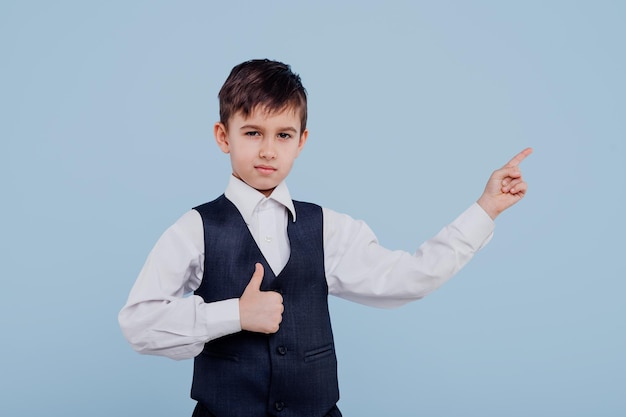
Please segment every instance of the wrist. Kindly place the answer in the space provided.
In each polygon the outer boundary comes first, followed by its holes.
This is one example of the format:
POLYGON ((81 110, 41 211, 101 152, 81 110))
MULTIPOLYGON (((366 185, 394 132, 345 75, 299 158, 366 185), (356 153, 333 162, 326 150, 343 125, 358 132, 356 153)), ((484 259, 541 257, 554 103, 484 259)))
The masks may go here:
POLYGON ((490 202, 488 198, 487 198, 483 195, 477 200, 477 204, 487 213, 492 220, 495 220, 496 218, 501 212, 494 207, 490 202))

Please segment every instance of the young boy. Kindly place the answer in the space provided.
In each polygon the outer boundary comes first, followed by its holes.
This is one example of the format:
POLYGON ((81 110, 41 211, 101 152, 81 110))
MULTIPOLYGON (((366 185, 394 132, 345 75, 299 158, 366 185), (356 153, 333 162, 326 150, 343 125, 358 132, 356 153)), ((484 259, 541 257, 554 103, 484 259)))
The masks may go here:
POLYGON ((454 275, 491 238, 495 217, 525 196, 527 186, 517 165, 532 151, 526 148, 502 168, 493 172, 480 199, 413 254, 383 249, 365 223, 314 204, 293 201, 284 181, 307 140, 307 97, 299 77, 284 63, 267 60, 253 60, 235 66, 219 93, 220 120, 213 128, 219 149, 231 156, 232 176, 223 195, 186 213, 161 236, 148 258, 118 318, 125 337, 138 352, 165 356, 175 359, 195 358, 191 397, 197 401, 193 416, 231 417, 236 416, 342 416, 336 405, 339 398, 335 352, 326 295, 330 294, 376 307, 393 307, 424 297, 454 275))

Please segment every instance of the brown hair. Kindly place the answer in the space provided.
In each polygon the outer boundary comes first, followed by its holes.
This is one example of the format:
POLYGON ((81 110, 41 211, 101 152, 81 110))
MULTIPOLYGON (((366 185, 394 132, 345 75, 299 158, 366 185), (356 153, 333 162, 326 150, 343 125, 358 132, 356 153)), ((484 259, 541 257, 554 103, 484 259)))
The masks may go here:
POLYGON ((290 109, 300 113, 301 123, 301 132, 305 130, 307 119, 307 98, 306 91, 301 82, 300 76, 292 72, 290 66, 281 62, 264 59, 257 59, 244 62, 234 67, 221 89, 218 95, 220 107, 220 120, 226 127, 230 117, 238 112, 242 113, 244 117, 248 117, 254 109, 261 109, 269 113, 290 109))

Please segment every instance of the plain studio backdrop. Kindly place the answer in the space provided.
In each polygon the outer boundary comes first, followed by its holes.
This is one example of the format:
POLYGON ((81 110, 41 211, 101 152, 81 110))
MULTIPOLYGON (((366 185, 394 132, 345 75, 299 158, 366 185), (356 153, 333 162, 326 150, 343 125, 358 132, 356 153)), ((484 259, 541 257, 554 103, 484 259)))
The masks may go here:
POLYGON ((413 251, 479 197, 490 173, 528 145, 536 151, 522 164, 530 189, 525 199, 498 219, 494 240, 450 282, 427 298, 395 310, 372 309, 334 298, 330 301, 338 352, 342 408, 345 416, 626 416, 625 236, 626 124, 626 5, 619 1, 345 1, 286 2, 258 1, 3 1, 0 5, 0 179, 2 186, 0 249, 2 281, 0 403, 1 416, 189 416, 194 404, 189 398, 192 362, 137 355, 125 341, 116 318, 146 257, 159 235, 185 211, 222 193, 230 175, 229 160, 213 143, 212 126, 218 117, 217 93, 233 65, 252 58, 270 58, 290 63, 309 91, 309 140, 288 181, 292 195, 365 220, 387 248, 413 251))

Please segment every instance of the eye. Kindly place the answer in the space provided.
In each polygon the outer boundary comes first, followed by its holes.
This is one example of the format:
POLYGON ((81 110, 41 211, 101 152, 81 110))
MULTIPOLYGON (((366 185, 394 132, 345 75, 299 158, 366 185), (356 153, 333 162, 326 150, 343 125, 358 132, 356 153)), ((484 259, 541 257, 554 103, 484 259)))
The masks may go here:
POLYGON ((278 136, 280 139, 285 140, 290 139, 292 136, 290 134, 286 133, 279 133, 278 136))
POLYGON ((248 131, 244 133, 246 134, 244 135, 252 137, 256 136, 260 136, 260 132, 256 131, 248 131))

